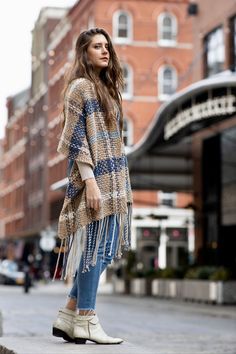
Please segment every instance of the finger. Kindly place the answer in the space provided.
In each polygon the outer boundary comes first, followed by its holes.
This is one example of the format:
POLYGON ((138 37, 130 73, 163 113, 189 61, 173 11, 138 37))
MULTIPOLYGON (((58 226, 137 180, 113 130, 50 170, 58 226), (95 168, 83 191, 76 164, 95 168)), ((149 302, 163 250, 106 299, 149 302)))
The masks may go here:
POLYGON ((101 199, 98 199, 97 202, 97 209, 98 211, 101 207, 101 199))
POLYGON ((94 203, 94 208, 97 212, 98 208, 98 203, 97 199, 94 203))
POLYGON ((89 199, 87 205, 89 208, 93 208, 93 201, 89 199))
POLYGON ((97 201, 97 205, 98 211, 101 207, 101 199, 100 197, 97 201))

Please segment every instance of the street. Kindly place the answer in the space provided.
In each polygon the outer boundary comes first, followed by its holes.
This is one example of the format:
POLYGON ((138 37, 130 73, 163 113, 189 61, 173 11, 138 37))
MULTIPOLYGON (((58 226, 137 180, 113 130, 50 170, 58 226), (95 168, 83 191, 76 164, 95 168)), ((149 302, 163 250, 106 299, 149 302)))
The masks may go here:
POLYGON ((104 328, 108 334, 126 339, 122 345, 115 346, 102 346, 89 342, 84 346, 77 346, 51 336, 51 325, 59 307, 64 305, 67 291, 70 290, 62 283, 51 283, 47 285, 38 285, 30 290, 30 294, 24 294, 21 287, 0 286, 0 307, 3 317, 3 335, 0 339, 1 345, 13 350, 18 354, 32 354, 43 353, 47 354, 70 353, 100 353, 147 354, 151 353, 162 354, 236 354, 236 308, 232 306, 218 306, 180 302, 146 297, 140 298, 125 296, 116 296, 106 293, 101 288, 97 301, 97 313, 104 328))

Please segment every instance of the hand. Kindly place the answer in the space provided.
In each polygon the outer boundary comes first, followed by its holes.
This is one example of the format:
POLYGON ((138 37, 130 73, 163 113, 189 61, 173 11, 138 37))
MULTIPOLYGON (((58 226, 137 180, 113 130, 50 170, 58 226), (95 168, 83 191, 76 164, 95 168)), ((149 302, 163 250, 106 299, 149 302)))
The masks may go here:
POLYGON ((102 199, 101 197, 101 193, 98 186, 95 178, 89 178, 85 180, 86 188, 86 198, 87 206, 97 211, 98 210, 101 208, 102 199))

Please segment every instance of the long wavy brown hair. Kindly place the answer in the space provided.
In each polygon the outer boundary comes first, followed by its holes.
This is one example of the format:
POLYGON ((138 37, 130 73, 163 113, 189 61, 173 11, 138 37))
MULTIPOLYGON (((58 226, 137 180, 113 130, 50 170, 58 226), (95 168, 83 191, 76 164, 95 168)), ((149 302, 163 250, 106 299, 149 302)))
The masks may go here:
MULTIPOLYGON (((123 128, 123 121, 122 102, 121 91, 124 87, 123 72, 109 35, 104 29, 98 28, 93 28, 81 33, 76 41, 75 47, 74 60, 71 66, 65 76, 65 84, 62 93, 63 102, 69 85, 75 78, 85 78, 91 81, 94 85, 98 98, 100 104, 105 114, 105 122, 109 128, 115 120, 114 111, 114 102, 112 105, 112 98, 116 101, 120 111, 120 127, 121 133, 123 128), (108 66, 100 71, 99 79, 91 63, 88 58, 87 50, 94 36, 98 34, 104 35, 108 43, 108 49, 110 56, 108 66)), ((62 125, 64 125, 64 121, 65 119, 64 114, 62 114, 62 125)))

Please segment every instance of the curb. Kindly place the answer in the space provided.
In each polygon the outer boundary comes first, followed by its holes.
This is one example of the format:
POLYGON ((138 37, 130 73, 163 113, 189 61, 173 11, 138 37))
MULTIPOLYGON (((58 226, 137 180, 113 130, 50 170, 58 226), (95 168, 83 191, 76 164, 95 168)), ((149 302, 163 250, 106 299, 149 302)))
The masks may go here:
POLYGON ((10 350, 7 348, 1 345, 0 346, 0 354, 17 354, 17 353, 11 350, 10 350))

